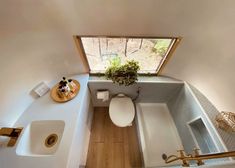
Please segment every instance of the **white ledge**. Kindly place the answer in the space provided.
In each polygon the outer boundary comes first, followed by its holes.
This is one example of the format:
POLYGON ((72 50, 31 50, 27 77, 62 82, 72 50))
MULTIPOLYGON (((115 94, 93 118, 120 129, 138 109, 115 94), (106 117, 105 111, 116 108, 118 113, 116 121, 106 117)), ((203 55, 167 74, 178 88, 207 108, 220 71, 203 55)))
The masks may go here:
MULTIPOLYGON (((137 83, 180 83, 184 84, 184 82, 180 80, 174 79, 169 77, 157 76, 139 76, 138 79, 137 83)), ((107 80, 104 76, 90 76, 89 78, 89 82, 112 82, 111 80, 107 80)))

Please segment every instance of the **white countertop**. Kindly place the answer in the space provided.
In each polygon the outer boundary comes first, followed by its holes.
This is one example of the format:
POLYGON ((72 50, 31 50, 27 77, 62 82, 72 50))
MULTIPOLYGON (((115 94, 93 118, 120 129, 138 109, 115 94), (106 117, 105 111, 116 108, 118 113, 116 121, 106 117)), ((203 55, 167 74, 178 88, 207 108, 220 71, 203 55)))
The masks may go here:
MULTIPOLYGON (((55 154, 47 156, 20 156, 16 154, 16 148, 18 144, 20 138, 15 146, 11 148, 5 147, 0 147, 0 168, 16 168, 14 167, 21 168, 66 168, 68 163, 70 149, 73 137, 75 130, 76 123, 78 119, 79 113, 81 113, 81 110, 84 103, 84 99, 85 93, 87 89, 87 86, 89 75, 85 74, 86 75, 79 75, 70 77, 80 82, 80 90, 77 96, 72 100, 68 102, 64 103, 58 103, 53 101, 50 97, 50 92, 38 99, 28 107, 26 111, 22 115, 15 124, 14 127, 22 127, 26 128, 28 124, 35 120, 64 120, 65 124, 64 132, 59 146, 55 154)), ((59 81, 53 81, 52 84, 55 84, 59 81)))

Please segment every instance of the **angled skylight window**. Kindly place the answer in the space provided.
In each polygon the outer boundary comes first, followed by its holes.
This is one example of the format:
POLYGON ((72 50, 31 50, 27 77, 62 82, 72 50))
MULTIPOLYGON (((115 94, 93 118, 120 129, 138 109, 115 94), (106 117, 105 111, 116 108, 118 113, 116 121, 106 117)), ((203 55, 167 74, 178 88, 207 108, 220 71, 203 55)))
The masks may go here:
POLYGON ((112 59, 120 59, 122 64, 129 60, 134 60, 139 62, 140 68, 139 73, 146 74, 156 74, 160 69, 170 52, 172 48, 177 40, 177 38, 159 38, 129 37, 77 37, 81 43, 81 47, 88 63, 90 71, 90 73, 104 73, 106 69, 109 65, 112 59))

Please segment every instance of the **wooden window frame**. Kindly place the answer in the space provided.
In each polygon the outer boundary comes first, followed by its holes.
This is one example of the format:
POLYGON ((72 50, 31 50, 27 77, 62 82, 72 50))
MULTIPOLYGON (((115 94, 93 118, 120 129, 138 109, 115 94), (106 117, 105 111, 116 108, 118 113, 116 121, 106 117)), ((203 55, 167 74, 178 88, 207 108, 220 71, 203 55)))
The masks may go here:
POLYGON ((165 37, 141 36, 112 36, 88 35, 74 35, 73 37, 75 42, 76 48, 77 46, 78 53, 85 68, 85 72, 90 74, 91 75, 104 75, 104 73, 92 73, 89 64, 82 42, 81 38, 87 37, 102 38, 139 38, 158 39, 172 39, 174 40, 168 49, 167 53, 160 63, 157 69, 156 68, 156 73, 138 73, 139 75, 146 76, 157 76, 161 75, 163 70, 169 61, 176 49, 182 39, 182 37, 165 37))

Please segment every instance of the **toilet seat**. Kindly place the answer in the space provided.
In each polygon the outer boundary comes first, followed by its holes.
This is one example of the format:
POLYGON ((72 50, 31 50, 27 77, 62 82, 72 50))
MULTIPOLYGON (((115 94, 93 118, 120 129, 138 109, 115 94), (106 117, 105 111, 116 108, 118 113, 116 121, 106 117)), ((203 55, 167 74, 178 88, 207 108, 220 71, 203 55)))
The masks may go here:
POLYGON ((114 124, 120 127, 125 127, 131 125, 132 122, 134 118, 135 114, 135 110, 134 105, 131 99, 132 98, 127 97, 122 94, 120 94, 116 97, 112 98, 110 103, 109 110, 109 114, 111 119, 114 124))

